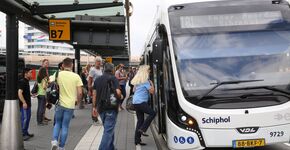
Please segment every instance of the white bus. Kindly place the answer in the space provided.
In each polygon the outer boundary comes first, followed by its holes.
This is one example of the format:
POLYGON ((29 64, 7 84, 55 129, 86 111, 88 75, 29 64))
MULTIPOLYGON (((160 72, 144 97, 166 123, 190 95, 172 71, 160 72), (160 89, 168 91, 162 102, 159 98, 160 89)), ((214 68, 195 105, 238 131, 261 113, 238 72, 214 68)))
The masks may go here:
POLYGON ((290 8, 288 2, 276 0, 229 0, 225 1, 215 0, 165 0, 161 2, 154 27, 147 40, 143 57, 143 63, 151 65, 151 77, 154 82, 156 91, 151 101, 151 105, 159 113, 155 119, 154 124, 158 131, 164 138, 170 149, 203 149, 207 147, 231 147, 235 148, 244 147, 257 147, 280 143, 289 143, 290 131, 290 29, 290 8))

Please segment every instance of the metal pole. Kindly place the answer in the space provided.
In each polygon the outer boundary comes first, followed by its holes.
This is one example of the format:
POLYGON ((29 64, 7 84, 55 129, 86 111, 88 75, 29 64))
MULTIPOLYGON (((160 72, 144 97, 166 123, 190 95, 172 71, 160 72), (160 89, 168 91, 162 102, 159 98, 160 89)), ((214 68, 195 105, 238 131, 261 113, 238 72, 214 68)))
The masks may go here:
POLYGON ((76 70, 75 70, 77 74, 80 74, 80 49, 79 48, 75 48, 75 62, 76 70))
POLYGON ((6 43, 6 73, 7 71, 6 78, 6 97, 2 121, 1 136, 1 143, 0 150, 19 150, 24 149, 21 127, 20 115, 19 104, 17 97, 17 93, 18 87, 17 88, 18 76, 18 20, 15 14, 7 14, 6 19, 6 30, 7 28, 6 34, 7 38, 6 43))

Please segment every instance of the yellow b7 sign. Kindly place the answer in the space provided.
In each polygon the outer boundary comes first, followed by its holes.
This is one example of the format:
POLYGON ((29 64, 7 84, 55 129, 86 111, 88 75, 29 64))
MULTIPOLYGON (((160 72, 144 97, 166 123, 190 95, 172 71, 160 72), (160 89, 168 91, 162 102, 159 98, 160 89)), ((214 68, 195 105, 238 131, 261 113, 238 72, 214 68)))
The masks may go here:
POLYGON ((112 57, 108 57, 105 59, 107 63, 112 63, 112 57))
POLYGON ((69 41, 71 40, 70 21, 71 20, 62 20, 54 19, 50 19, 49 22, 49 40, 56 41, 69 41))

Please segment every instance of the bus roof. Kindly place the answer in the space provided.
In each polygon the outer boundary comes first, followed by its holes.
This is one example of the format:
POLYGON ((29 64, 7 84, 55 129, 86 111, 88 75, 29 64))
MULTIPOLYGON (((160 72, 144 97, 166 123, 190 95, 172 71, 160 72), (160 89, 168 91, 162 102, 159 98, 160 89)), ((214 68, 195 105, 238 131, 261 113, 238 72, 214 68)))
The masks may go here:
MULTIPOLYGON (((204 2, 219 1, 238 1, 236 0, 161 0, 160 6, 161 5, 166 7, 164 8, 167 8, 173 5, 183 4, 192 3, 204 2)), ((263 2, 261 1, 268 2, 266 1, 270 2, 273 0, 256 0, 254 1, 259 1, 263 2)), ((290 0, 284 0, 287 1, 289 4, 290 0)), ((247 0, 250 2, 253 0, 247 0)), ((240 0, 243 1, 248 1, 246 0, 240 0)))
MULTIPOLYGON (((218 1, 225 1, 223 0, 161 0, 161 3, 159 3, 167 8, 170 6, 174 5, 183 4, 190 3, 203 2, 218 1)), ((233 1, 231 0, 226 0, 229 1, 233 1)))

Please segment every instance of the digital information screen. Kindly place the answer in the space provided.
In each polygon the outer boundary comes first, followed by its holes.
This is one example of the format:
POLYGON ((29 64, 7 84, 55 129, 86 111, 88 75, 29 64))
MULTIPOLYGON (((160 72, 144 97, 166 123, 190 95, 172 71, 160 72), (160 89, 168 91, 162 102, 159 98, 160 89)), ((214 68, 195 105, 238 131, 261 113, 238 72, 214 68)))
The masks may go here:
POLYGON ((180 18, 180 22, 181 28, 185 29, 186 28, 194 28, 215 27, 222 27, 231 26, 252 25, 258 25, 274 23, 279 23, 283 22, 283 18, 281 12, 279 11, 268 11, 264 12, 251 12, 245 13, 225 14, 210 15, 190 16, 181 16, 180 18))

